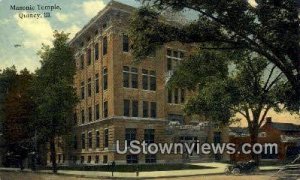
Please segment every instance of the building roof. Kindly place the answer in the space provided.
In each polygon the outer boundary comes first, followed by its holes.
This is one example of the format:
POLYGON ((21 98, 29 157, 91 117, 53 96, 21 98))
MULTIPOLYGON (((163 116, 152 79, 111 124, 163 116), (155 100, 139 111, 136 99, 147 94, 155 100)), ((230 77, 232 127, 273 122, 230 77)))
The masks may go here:
POLYGON ((271 123, 271 127, 272 127, 281 131, 299 131, 300 133, 300 125, 298 125, 291 123, 284 123, 273 122, 271 123))

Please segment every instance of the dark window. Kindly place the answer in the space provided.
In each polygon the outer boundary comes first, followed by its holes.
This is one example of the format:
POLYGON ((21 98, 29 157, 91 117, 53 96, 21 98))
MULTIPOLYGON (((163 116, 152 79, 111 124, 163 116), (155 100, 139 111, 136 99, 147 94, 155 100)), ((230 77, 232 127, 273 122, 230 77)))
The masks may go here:
POLYGON ((73 148, 76 149, 77 149, 77 138, 76 134, 73 138, 73 148))
POLYGON ((132 82, 131 87, 134 88, 138 88, 138 69, 136 68, 131 68, 131 84, 132 82))
POLYGON ((104 104, 104 118, 108 117, 108 101, 105 101, 104 104))
POLYGON ((95 76, 95 92, 98 93, 99 93, 99 76, 98 72, 95 76))
POLYGON ((99 58, 99 45, 97 42, 94 47, 95 53, 95 60, 98 60, 99 58))
POLYGON ((108 46, 108 42, 107 37, 104 37, 103 40, 103 55, 106 55, 107 53, 108 46))
POLYGON ((88 109, 88 119, 90 123, 92 120, 92 108, 90 106, 88 109))
POLYGON ((80 161, 82 165, 84 162, 84 158, 85 160, 84 156, 81 156, 80 161))
POLYGON ((108 87, 108 77, 107 68, 104 68, 103 71, 103 88, 105 91, 108 87))
POLYGON ((105 155, 103 157, 103 164, 107 164, 108 162, 108 157, 109 156, 105 155))
POLYGON ((130 128, 126 128, 125 131, 125 139, 127 143, 127 146, 129 146, 131 141, 136 140, 136 129, 130 128))
POLYGON ((123 106, 124 116, 125 116, 129 117, 130 115, 130 100, 124 100, 124 108, 123 106))
POLYGON ((81 82, 81 99, 84 99, 85 97, 85 91, 84 82, 81 82))
POLYGON ((172 70, 172 59, 171 58, 167 58, 167 69, 168 71, 172 70))
POLYGON ((151 102, 151 109, 150 107, 151 111, 151 116, 152 118, 156 118, 157 114, 157 107, 156 102, 151 102))
POLYGON ((84 55, 81 55, 80 58, 80 69, 84 69, 84 55))
POLYGON ((129 40, 127 35, 123 35, 123 50, 124 52, 128 52, 129 50, 129 40))
POLYGON ((172 103, 172 90, 168 90, 168 103, 172 103))
POLYGON ((183 89, 181 89, 181 103, 184 103, 185 101, 185 90, 183 89))
POLYGON ((149 88, 148 74, 148 70, 142 69, 142 85, 144 90, 148 90, 149 88))
POLYGON ((95 145, 96 143, 96 148, 99 148, 100 146, 100 132, 98 131, 96 131, 96 141, 95 145))
POLYGON ((132 117, 138 117, 138 101, 134 100, 132 102, 132 117))
POLYGON ((84 124, 85 122, 85 113, 83 109, 81 112, 81 123, 84 124))
POLYGON ((150 90, 155 91, 156 91, 156 75, 155 71, 150 71, 150 90))
POLYGON ((129 87, 129 67, 128 66, 124 66, 123 69, 123 87, 129 87))
POLYGON ((88 81, 88 97, 91 97, 92 90, 91 83, 91 78, 89 78, 88 81))
POLYGON ((145 143, 149 144, 154 143, 154 134, 155 130, 153 129, 145 129, 144 132, 144 137, 145 143))
POLYGON ((88 132, 88 148, 92 148, 92 132, 88 132))
POLYGON ((134 164, 138 163, 138 156, 136 155, 127 155, 126 157, 128 165, 129 164, 134 164))
POLYGON ((180 58, 184 58, 184 53, 182 52, 180 52, 180 58))
POLYGON ((99 162, 99 155, 96 155, 95 158, 95 163, 98 164, 99 162))
POLYGON ((143 117, 149 117, 149 102, 147 101, 143 101, 143 117))
POLYGON ((173 57, 180 57, 178 55, 178 51, 173 51, 173 57))
POLYGON ((178 102, 179 98, 178 100, 179 92, 178 93, 179 89, 176 88, 174 91, 174 103, 177 104, 178 104, 178 102))
POLYGON ((156 155, 154 154, 146 154, 145 157, 145 163, 156 163, 156 155))
POLYGON ((172 56, 172 51, 169 49, 167 49, 167 56, 172 56))
POLYGON ((91 65, 92 59, 92 55, 91 57, 92 52, 90 48, 88 50, 87 57, 88 65, 91 65))
POLYGON ((100 115, 99 104, 98 104, 96 105, 95 106, 95 120, 99 120, 100 119, 100 115))
POLYGON ((81 145, 82 149, 85 149, 85 135, 86 134, 82 133, 81 138, 81 145))
POLYGON ((91 156, 88 156, 88 160, 87 163, 91 163, 91 156))
POLYGON ((108 140, 109 136, 109 131, 110 130, 106 129, 104 131, 104 147, 107 148, 109 144, 109 138, 108 140))

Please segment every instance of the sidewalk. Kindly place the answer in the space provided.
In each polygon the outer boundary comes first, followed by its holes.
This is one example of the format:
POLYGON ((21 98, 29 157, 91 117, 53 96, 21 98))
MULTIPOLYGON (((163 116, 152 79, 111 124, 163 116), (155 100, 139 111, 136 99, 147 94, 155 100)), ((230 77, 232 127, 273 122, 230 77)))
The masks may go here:
MULTIPOLYGON (((190 163, 194 165, 205 166, 214 167, 216 168, 210 169, 198 169, 184 170, 162 171, 143 172, 139 172, 139 174, 138 178, 160 178, 183 177, 193 176, 206 175, 210 175, 223 174, 227 164, 221 163, 190 163)), ((94 171, 81 171, 63 170, 59 170, 57 175, 63 175, 80 177, 87 178, 87 177, 92 178, 112 178, 111 173, 112 172, 94 171)), ((135 172, 115 172, 114 174, 114 178, 126 178, 130 179, 135 178, 137 177, 135 172)), ((264 166, 259 168, 263 171, 277 170, 280 168, 277 166, 264 166)), ((0 168, 0 171, 20 171, 19 169, 13 168, 0 168)), ((39 170, 41 171, 37 171, 37 173, 43 173, 52 174, 52 170, 39 170)), ((31 172, 31 170, 27 169, 23 170, 26 172, 31 172)))

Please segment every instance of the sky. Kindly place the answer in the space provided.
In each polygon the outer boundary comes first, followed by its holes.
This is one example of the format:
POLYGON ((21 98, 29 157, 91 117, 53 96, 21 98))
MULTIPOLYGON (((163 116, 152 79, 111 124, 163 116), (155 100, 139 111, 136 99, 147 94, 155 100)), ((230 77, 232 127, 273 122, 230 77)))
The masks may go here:
MULTIPOLYGON (((0 69, 14 65, 20 70, 26 68, 33 72, 36 68, 40 67, 40 60, 37 54, 41 47, 42 43, 50 45, 53 38, 53 31, 55 30, 64 31, 72 34, 69 36, 72 37, 102 9, 103 9, 110 0, 0 0, 0 69), (37 5, 44 6, 52 6, 56 4, 56 5, 60 6, 61 10, 55 9, 57 10, 50 11, 52 17, 39 19, 31 18, 22 18, 19 16, 29 13, 39 13, 50 12, 43 10, 38 10, 37 5), (35 11, 19 11, 10 9, 12 5, 19 6, 35 6, 35 11), (16 43, 17 44, 22 46, 15 47, 16 43)), ((137 7, 140 6, 139 2, 132 0, 116 0, 120 2, 137 7)))

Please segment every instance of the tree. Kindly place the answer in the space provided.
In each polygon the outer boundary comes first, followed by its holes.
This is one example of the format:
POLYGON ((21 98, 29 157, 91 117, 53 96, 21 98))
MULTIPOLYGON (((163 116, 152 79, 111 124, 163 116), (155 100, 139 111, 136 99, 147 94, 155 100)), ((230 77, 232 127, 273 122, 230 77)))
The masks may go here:
POLYGON ((50 143, 50 152, 53 172, 57 173, 56 154, 56 147, 55 140, 60 137, 66 135, 70 131, 73 114, 73 110, 77 101, 77 97, 73 85, 75 72, 76 68, 73 50, 67 43, 68 35, 63 32, 60 33, 55 30, 54 35, 53 47, 44 45, 39 53, 42 60, 41 62, 42 66, 37 72, 37 76, 34 83, 34 98, 37 105, 37 112, 34 126, 38 132, 38 137, 50 143))
POLYGON ((137 59, 142 59, 153 51, 155 47, 164 43, 172 41, 179 41, 185 43, 199 43, 200 49, 214 49, 230 51, 234 49, 245 49, 255 52, 264 57, 282 71, 287 78, 292 87, 289 91, 290 96, 289 101, 284 104, 299 111, 300 95, 300 46, 299 42, 300 38, 299 27, 300 18, 298 16, 299 3, 295 0, 277 1, 279 0, 257 0, 257 6, 250 5, 247 0, 225 0, 227 1, 213 0, 139 0, 149 5, 147 7, 143 7, 134 14, 131 23, 131 37, 133 44, 133 53, 137 59), (160 11, 170 7, 175 11, 190 10, 199 15, 198 19, 187 24, 180 26, 174 24, 166 21, 160 15, 160 11), (206 47, 207 43, 214 45, 206 47))
MULTIPOLYGON (((232 55, 213 51, 206 50, 198 54, 183 62, 174 73, 169 82, 170 87, 186 88, 195 91, 196 95, 189 100, 185 107, 185 112, 190 115, 193 114, 205 115, 209 119, 220 124, 228 124, 235 116, 238 113, 245 117, 247 121, 251 140, 251 144, 257 143, 258 131, 265 121, 265 118, 269 110, 272 108, 279 112, 285 110, 280 101, 285 97, 282 93, 288 83, 282 73, 278 71, 275 66, 271 64, 264 58, 252 53, 246 53, 236 57, 237 60, 234 60, 232 55)), ((252 153, 252 157, 258 163, 258 156, 252 153)))

